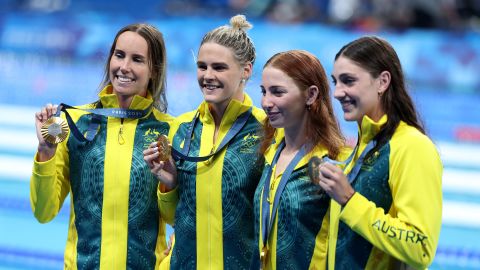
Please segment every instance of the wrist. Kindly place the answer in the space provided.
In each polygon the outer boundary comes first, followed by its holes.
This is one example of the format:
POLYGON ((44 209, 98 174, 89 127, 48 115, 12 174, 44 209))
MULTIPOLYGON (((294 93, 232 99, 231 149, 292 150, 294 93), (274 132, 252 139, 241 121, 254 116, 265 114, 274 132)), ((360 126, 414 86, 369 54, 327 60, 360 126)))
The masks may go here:
POLYGON ((37 161, 42 162, 49 160, 53 157, 56 151, 56 147, 51 147, 47 145, 39 145, 37 149, 37 161))
POLYGON ((163 183, 161 183, 160 182, 159 187, 161 193, 166 193, 171 191, 176 188, 176 182, 175 184, 167 185, 163 183))
POLYGON ((354 195, 356 192, 356 191, 352 189, 348 194, 347 192, 344 202, 340 205, 343 207, 347 205, 347 204, 354 195))

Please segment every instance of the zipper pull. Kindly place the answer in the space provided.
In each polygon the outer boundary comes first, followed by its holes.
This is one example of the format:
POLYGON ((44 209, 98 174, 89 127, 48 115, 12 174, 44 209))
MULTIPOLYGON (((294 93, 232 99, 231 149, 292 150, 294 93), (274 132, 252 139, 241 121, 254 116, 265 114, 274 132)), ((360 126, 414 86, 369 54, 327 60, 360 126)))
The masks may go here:
MULTIPOLYGON (((212 162, 213 157, 214 158, 213 156, 211 157, 207 160, 206 159, 205 163, 208 167, 212 162)), ((209 155, 213 154, 215 149, 215 145, 213 145, 209 155)))
POLYGON ((125 142, 125 140, 123 136, 123 123, 124 119, 122 117, 121 122, 121 123, 118 135, 118 141, 120 145, 123 145, 125 142))

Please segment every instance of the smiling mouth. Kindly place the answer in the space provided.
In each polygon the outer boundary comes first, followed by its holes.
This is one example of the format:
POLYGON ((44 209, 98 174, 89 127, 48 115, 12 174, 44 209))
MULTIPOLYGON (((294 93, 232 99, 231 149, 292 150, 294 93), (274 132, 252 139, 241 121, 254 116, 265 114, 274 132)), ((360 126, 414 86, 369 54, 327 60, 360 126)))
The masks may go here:
POLYGON ((119 75, 115 75, 115 78, 121 83, 128 83, 135 82, 136 80, 126 76, 119 75))
POLYGON ((206 84, 202 84, 202 88, 204 88, 208 90, 213 90, 217 89, 222 87, 220 85, 206 84))
POLYGON ((267 112, 267 115, 268 117, 271 121, 277 119, 280 114, 280 112, 267 112))
POLYGON ((351 107, 356 105, 356 102, 353 100, 343 100, 340 102, 343 110, 346 110, 351 107))

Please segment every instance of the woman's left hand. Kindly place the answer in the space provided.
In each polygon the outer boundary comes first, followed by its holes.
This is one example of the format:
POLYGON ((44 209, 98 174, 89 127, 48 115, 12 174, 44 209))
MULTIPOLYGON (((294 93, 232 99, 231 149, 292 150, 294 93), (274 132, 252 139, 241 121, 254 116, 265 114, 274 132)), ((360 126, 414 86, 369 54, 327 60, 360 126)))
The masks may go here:
POLYGON ((174 189, 177 185, 177 172, 175 163, 171 155, 168 160, 162 161, 158 161, 158 157, 160 156, 158 149, 157 142, 152 142, 148 148, 144 150, 143 155, 144 153, 144 159, 150 169, 151 173, 155 175, 160 182, 166 186, 168 190, 174 189))
POLYGON ((355 191, 348 181, 348 180, 342 169, 335 165, 327 162, 325 162, 319 165, 319 179, 318 183, 323 190, 340 205, 345 206, 346 204, 353 195, 355 191))

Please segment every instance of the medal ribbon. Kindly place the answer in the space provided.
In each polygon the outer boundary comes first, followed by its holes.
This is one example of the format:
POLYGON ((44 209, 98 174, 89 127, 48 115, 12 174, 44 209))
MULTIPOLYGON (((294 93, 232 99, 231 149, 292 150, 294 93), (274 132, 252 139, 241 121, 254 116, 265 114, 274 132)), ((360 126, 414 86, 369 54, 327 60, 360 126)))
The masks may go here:
POLYGON ((82 142, 92 141, 96 135, 98 131, 98 127, 101 122, 101 116, 120 118, 124 118, 135 119, 141 118, 147 115, 152 109, 152 104, 147 109, 143 110, 135 110, 119 108, 108 108, 86 109, 78 108, 62 103, 58 105, 56 114, 53 116, 59 117, 62 110, 65 114, 67 122, 75 138, 82 142), (88 128, 85 136, 81 133, 69 114, 67 109, 75 109, 90 112, 93 116, 88 128))
POLYGON ((267 241, 273 225, 273 222, 275 218, 281 195, 285 187, 287 182, 295 167, 301 159, 306 153, 306 149, 305 145, 302 146, 288 165, 285 170, 278 185, 275 195, 273 204, 272 209, 272 214, 270 217, 270 207, 268 201, 270 194, 270 182, 272 171, 276 164, 278 160, 281 153, 285 146, 285 142, 283 139, 277 150, 272 161, 271 167, 270 167, 266 176, 266 180, 264 185, 262 199, 262 228, 263 246, 266 247, 267 245, 267 241))
MULTIPOLYGON (((350 184, 352 183, 357 176, 360 171, 362 165, 366 154, 372 150, 375 146, 377 141, 373 140, 367 144, 365 148, 360 155, 354 166, 351 170, 347 175, 348 180, 350 184)), ((357 144, 352 152, 348 158, 348 159, 342 162, 330 159, 327 155, 322 158, 322 161, 331 163, 337 165, 349 164, 352 160, 359 146, 359 142, 357 144)))
POLYGON ((175 160, 185 160, 193 162, 199 162, 207 160, 222 150, 240 131, 244 127, 250 116, 252 112, 252 108, 249 108, 249 110, 239 116, 235 121, 232 126, 227 133, 215 152, 210 154, 206 156, 202 156, 196 157, 188 156, 192 135, 193 137, 194 128, 199 117, 199 113, 197 112, 193 120, 190 122, 186 137, 184 142, 184 146, 181 151, 179 151, 172 147, 172 155, 175 160))

